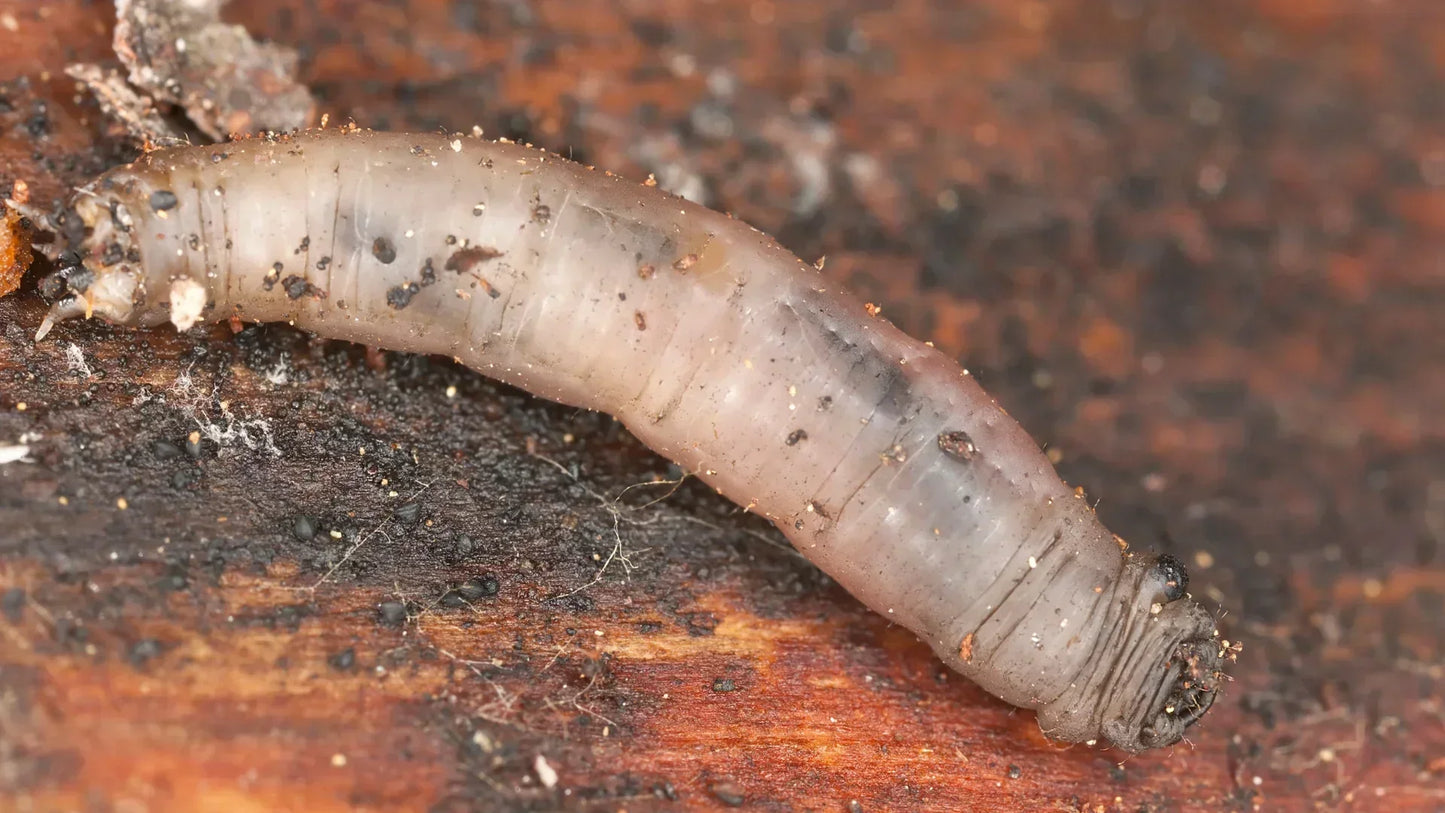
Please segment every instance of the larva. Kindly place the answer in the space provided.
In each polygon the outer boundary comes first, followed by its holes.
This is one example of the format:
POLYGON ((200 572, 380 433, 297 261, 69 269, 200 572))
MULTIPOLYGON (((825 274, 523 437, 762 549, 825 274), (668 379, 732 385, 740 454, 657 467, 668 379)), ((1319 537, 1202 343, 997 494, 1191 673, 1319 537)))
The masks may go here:
POLYGON ((908 337, 826 282, 815 269, 740 221, 535 149, 469 138, 336 131, 157 151, 99 177, 73 199, 69 283, 41 326, 40 338, 60 319, 93 314, 120 324, 151 326, 169 320, 183 331, 203 318, 286 321, 317 334, 396 350, 452 356, 479 372, 556 401, 613 414, 644 442, 738 503, 772 520, 801 552, 867 605, 922 637, 947 664, 1008 703, 1035 710, 1047 736, 1069 743, 1105 739, 1128 752, 1175 743, 1215 699, 1224 655, 1211 614, 1187 597, 1185 569, 1173 558, 1130 554, 1056 474, 1036 445, 950 357, 908 337))

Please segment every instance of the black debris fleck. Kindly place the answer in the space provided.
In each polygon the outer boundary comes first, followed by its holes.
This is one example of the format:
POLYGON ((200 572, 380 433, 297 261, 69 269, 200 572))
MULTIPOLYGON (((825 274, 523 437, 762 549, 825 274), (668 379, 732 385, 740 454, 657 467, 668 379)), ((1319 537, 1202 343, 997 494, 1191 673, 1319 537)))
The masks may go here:
POLYGON ((295 518, 292 527, 292 533, 299 541, 309 541, 314 537, 318 530, 316 522, 313 518, 303 515, 295 518))
POLYGON ((378 237, 373 241, 372 250, 373 255, 381 264, 390 264, 395 261, 397 255, 394 244, 387 237, 378 237))
POLYGON ((313 286, 303 277, 296 275, 291 275, 282 280, 282 285, 289 299, 296 300, 310 293, 314 290, 313 286))
MULTIPOLYGON (((125 259, 125 250, 118 242, 110 242, 103 248, 101 256, 101 265, 106 266, 118 264, 125 259)), ((77 287, 80 283, 73 273, 68 280, 71 289, 83 293, 89 281, 93 281, 93 275, 84 287, 77 287)))
POLYGON ((175 208, 178 204, 178 198, 175 193, 169 190, 154 190, 149 197, 149 204, 153 210, 158 212, 167 211, 175 208))
POLYGON ((401 602, 389 601, 379 605, 378 614, 382 623, 387 626, 397 627, 403 624, 407 616, 405 605, 401 602))
POLYGON ((487 576, 486 577, 470 579, 462 583, 455 591, 462 597, 470 602, 484 598, 496 596, 499 592, 500 586, 499 582, 495 577, 487 576))
POLYGON ((1007 775, 1009 779, 1019 779, 1022 775, 1022 769, 1017 765, 1008 765, 1007 775))
POLYGON ((1161 554, 1154 567, 1159 572, 1165 583, 1165 589, 1164 594, 1167 601, 1174 602, 1186 596, 1189 584, 1189 578, 1187 568, 1183 562, 1171 554, 1161 554))
POLYGON ((420 292, 420 287, 415 283, 409 283, 391 288, 387 291, 386 298, 387 304, 394 309, 399 310, 403 309, 409 305, 416 293, 420 292))
POLYGON ((653 786, 652 790, 654 797, 665 799, 669 801, 677 801, 679 796, 675 787, 669 782, 666 782, 653 786))
POLYGON ((154 456, 159 460, 168 460, 180 457, 183 453, 181 447, 171 442, 164 440, 158 440, 153 444, 152 449, 154 456))
POLYGON ((730 781, 723 781, 712 784, 709 789, 713 796, 726 806, 735 808, 743 806, 746 800, 743 790, 738 784, 730 781))
POLYGON ((158 586, 163 590, 173 592, 177 592, 185 590, 189 587, 189 580, 184 571, 177 568, 172 568, 167 574, 160 579, 158 586))
POLYGON ((421 507, 420 503, 411 502, 404 505, 395 510, 395 518, 402 524, 408 526, 416 524, 421 515, 421 507))
POLYGON ((796 429, 787 436, 786 441, 786 445, 791 446, 797 445, 801 440, 806 440, 808 436, 806 431, 802 429, 796 429))
POLYGON ((724 678, 714 679, 711 687, 714 692, 725 693, 736 691, 736 685, 734 680, 724 678))
POLYGON ((162 654, 163 648, 160 642, 154 639, 146 638, 138 641, 130 647, 127 656, 131 664, 138 668, 162 654))
POLYGON ((355 653, 354 648, 348 648, 333 655, 328 658, 328 664, 334 669, 338 671, 346 671, 351 669, 355 664, 355 653))
POLYGON ((8 621, 13 624, 19 623, 22 617, 26 596, 24 589, 17 587, 9 587, 0 597, 0 610, 8 621))

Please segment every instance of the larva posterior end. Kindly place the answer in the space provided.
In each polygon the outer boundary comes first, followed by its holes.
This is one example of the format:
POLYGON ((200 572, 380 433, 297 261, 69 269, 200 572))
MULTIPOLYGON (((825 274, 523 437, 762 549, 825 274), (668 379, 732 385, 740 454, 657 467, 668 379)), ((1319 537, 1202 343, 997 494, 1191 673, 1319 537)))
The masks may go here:
POLYGON ((1186 730, 1199 721, 1214 703, 1222 681, 1221 663, 1217 642, 1210 640, 1187 640, 1180 644, 1170 669, 1174 677, 1171 689, 1162 707, 1151 722, 1142 729, 1139 739, 1143 748, 1155 748, 1174 744, 1182 739, 1186 730))
POLYGON ((1181 563, 1166 557, 1130 556, 1115 589, 1115 599, 1102 627, 1108 632, 1084 671, 1077 675, 1063 695, 1039 709, 1040 723, 1049 737, 1072 742, 1103 739, 1115 748, 1132 753, 1170 746, 1183 740, 1188 728, 1198 722, 1213 703, 1224 680, 1224 659, 1213 616, 1184 593, 1186 575, 1181 563))

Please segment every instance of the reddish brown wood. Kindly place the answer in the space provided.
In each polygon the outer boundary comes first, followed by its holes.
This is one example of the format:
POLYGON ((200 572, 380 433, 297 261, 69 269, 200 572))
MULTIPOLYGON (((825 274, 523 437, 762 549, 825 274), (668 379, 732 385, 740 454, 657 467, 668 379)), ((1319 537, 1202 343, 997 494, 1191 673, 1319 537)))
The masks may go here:
MULTIPOLYGON (((258 0, 230 8, 233 20, 297 48, 323 113, 386 129, 470 128, 531 139, 623 173, 692 188, 813 257, 906 329, 958 354, 1096 499, 1107 522, 1137 545, 1170 550, 1193 564, 1193 591, 1224 608, 1223 627, 1245 645, 1233 687, 1185 747, 1137 757, 1050 746, 1032 721, 944 672, 922 645, 863 609, 784 548, 775 534, 695 484, 622 489, 675 474, 607 419, 543 404, 442 361, 365 353, 271 326, 186 335, 70 324, 38 347, 29 340, 43 310, 32 284, 0 302, 0 444, 28 443, 33 461, 0 465, 0 809, 665 810, 681 809, 861 810, 1439 810, 1445 803, 1445 727, 1440 687, 1445 633, 1445 331, 1445 143, 1441 105, 1445 17, 1429 0, 1368 3, 1150 1, 673 3, 258 0), (556 788, 541 787, 538 757, 557 772, 556 788)), ((126 146, 60 72, 68 62, 106 60, 111 12, 105 4, 0 2, 0 183, 21 177, 41 202, 126 157, 126 146)))

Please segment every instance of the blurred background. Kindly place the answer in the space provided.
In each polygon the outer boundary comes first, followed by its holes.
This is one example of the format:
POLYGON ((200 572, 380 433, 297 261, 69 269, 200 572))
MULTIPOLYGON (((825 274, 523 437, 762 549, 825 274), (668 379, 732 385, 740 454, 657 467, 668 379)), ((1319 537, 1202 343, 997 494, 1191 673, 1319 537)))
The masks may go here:
MULTIPOLYGON (((378 129, 470 131, 525 140, 727 211, 772 234, 912 333, 956 356, 1041 443, 1117 534, 1190 563, 1193 591, 1243 646, 1232 687, 1185 745, 1140 756, 1048 744, 1033 721, 945 672, 920 643, 875 617, 785 549, 781 537, 694 483, 620 491, 677 474, 607 419, 539 402, 450 364, 317 341, 283 327, 140 333, 74 323, 37 346, 30 339, 44 309, 32 280, 0 303, 0 444, 29 448, 0 471, 0 806, 18 810, 675 810, 1445 810, 1445 566, 1445 8, 1430 0, 717 1, 250 0, 225 7, 224 18, 298 53, 298 75, 329 119, 378 129)), ((0 1, 0 184, 23 179, 40 206, 136 152, 64 67, 77 61, 113 66, 114 7, 90 0, 0 1)))

